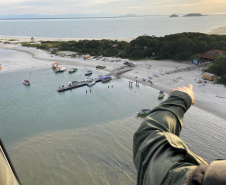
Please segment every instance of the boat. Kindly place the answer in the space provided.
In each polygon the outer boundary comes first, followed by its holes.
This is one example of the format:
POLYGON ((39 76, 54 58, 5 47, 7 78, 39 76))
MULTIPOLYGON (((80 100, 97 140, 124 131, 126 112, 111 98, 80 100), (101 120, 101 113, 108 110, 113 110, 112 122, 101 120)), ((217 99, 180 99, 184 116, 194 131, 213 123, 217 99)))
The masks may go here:
POLYGON ((24 79, 23 84, 28 86, 29 84, 30 86, 30 81, 29 80, 25 80, 24 79))
POLYGON ((105 66, 97 65, 96 68, 99 69, 103 69, 107 67, 105 66))
POLYGON ((112 77, 110 76, 106 76, 102 78, 102 82, 106 82, 112 80, 112 77))
POLYGON ((85 74, 87 76, 93 74, 92 70, 88 70, 85 74))
POLYGON ((92 81, 92 79, 90 78, 86 79, 85 79, 81 82, 85 82, 88 83, 92 81))
POLYGON ((56 73, 61 72, 63 72, 67 70, 67 68, 65 67, 57 67, 55 71, 56 73))
POLYGON ((158 97, 158 99, 162 99, 165 95, 166 94, 162 91, 160 91, 158 97))
POLYGON ((56 69, 58 66, 59 64, 60 63, 56 62, 52 64, 52 69, 56 69))
POLYGON ((95 81, 93 80, 92 82, 91 80, 88 84, 87 82, 87 86, 91 86, 95 85, 95 81))
POLYGON ((0 71, 2 68, 1 63, 0 65, 0 71))
POLYGON ((67 72, 72 73, 77 71, 77 68, 72 68, 67 72))
POLYGON ((80 82, 76 81, 72 81, 68 83, 69 86, 76 85, 80 84, 80 82))
POLYGON ((150 114, 151 110, 149 109, 141 109, 140 112, 137 112, 137 115, 146 115, 150 114))

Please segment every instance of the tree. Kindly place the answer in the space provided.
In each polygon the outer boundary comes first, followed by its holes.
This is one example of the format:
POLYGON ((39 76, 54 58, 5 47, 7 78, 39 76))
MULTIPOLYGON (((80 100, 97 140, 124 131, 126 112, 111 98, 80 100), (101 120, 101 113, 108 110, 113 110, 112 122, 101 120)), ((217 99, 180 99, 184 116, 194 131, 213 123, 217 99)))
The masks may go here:
POLYGON ((210 66, 209 71, 217 75, 221 76, 225 74, 226 74, 226 55, 222 55, 222 56, 217 57, 214 63, 210 66))

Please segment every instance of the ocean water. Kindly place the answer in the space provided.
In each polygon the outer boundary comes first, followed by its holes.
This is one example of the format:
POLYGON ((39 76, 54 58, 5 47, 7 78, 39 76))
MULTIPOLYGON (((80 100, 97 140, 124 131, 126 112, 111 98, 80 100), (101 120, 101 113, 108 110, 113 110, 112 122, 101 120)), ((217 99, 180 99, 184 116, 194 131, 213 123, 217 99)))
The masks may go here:
MULTIPOLYGON (((135 184, 136 180, 136 171, 132 161, 132 135, 143 119, 136 117, 136 112, 143 108, 152 108, 160 102, 157 98, 158 91, 142 85, 138 86, 129 87, 128 80, 116 78, 107 83, 98 83, 91 87, 86 86, 61 93, 57 92, 59 86, 66 85, 70 81, 79 81, 86 78, 85 73, 88 69, 84 68, 79 68, 77 72, 73 74, 63 73, 57 74, 49 67, 47 68, 23 70, 19 71, 0 73, 0 115, 1 119, 0 130, 0 135, 7 149, 15 167, 23 184, 104 184, 108 183, 112 184, 135 184), (28 79, 32 82, 30 86, 26 86, 22 84, 24 79, 28 79), (137 121, 139 124, 133 124, 137 121)), ((100 70, 93 70, 92 78, 104 73, 100 70)))
POLYGON ((124 38, 135 38, 145 34, 158 36, 162 36, 170 34, 185 32, 206 32, 218 27, 226 25, 226 15, 207 15, 209 16, 193 17, 183 17, 171 18, 168 16, 158 16, 138 17, 116 18, 98 18, 76 19, 44 19, 36 20, 38 19, 30 20, 0 20, 0 35, 3 36, 36 37, 59 38, 96 38, 101 39, 105 38, 109 39, 124 38))
MULTIPOLYGON (((88 77, 84 76, 84 73, 89 69, 81 68, 74 74, 63 73, 57 74, 50 68, 46 68, 4 73, 0 74, 0 101, 1 105, 0 110, 1 123, 0 128, 0 134, 5 143, 11 143, 32 135, 44 132, 63 130, 85 127, 95 124, 102 124, 130 116, 141 109, 147 107, 151 108, 159 102, 156 97, 157 97, 158 91, 141 85, 137 86, 129 87, 128 80, 116 78, 107 83, 98 83, 91 87, 86 86, 61 93, 57 92, 59 86, 66 85, 71 81, 81 81, 88 77), (32 82, 30 86, 26 86, 22 84, 24 79, 28 79, 32 82)), ((98 71, 94 70, 92 77, 96 77, 102 73, 99 69, 98 71)))

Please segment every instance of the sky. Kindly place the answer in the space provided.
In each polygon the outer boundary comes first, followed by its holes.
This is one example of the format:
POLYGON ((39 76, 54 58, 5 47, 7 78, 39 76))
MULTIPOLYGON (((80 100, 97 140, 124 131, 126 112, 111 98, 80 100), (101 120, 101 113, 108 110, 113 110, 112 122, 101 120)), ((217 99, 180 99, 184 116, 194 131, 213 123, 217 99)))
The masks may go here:
POLYGON ((99 14, 104 13, 118 15, 130 14, 145 15, 160 15, 181 14, 195 13, 208 14, 226 14, 226 0, 0 0, 0 15, 17 15, 30 14, 49 15, 72 14, 99 14))

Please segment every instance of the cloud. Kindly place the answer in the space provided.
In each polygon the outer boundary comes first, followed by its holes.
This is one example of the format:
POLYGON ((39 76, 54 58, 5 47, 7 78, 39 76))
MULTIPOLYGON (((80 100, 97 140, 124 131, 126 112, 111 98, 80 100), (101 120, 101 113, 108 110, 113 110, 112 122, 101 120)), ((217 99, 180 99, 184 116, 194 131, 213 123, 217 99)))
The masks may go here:
POLYGON ((105 12, 115 14, 126 14, 130 13, 135 14, 164 14, 179 13, 183 14, 192 12, 207 13, 226 13, 226 0, 214 0, 216 1, 208 0, 160 0, 97 0, 35 0, 0 0, 0 10, 1 14, 53 14, 89 14, 100 13, 105 12))

